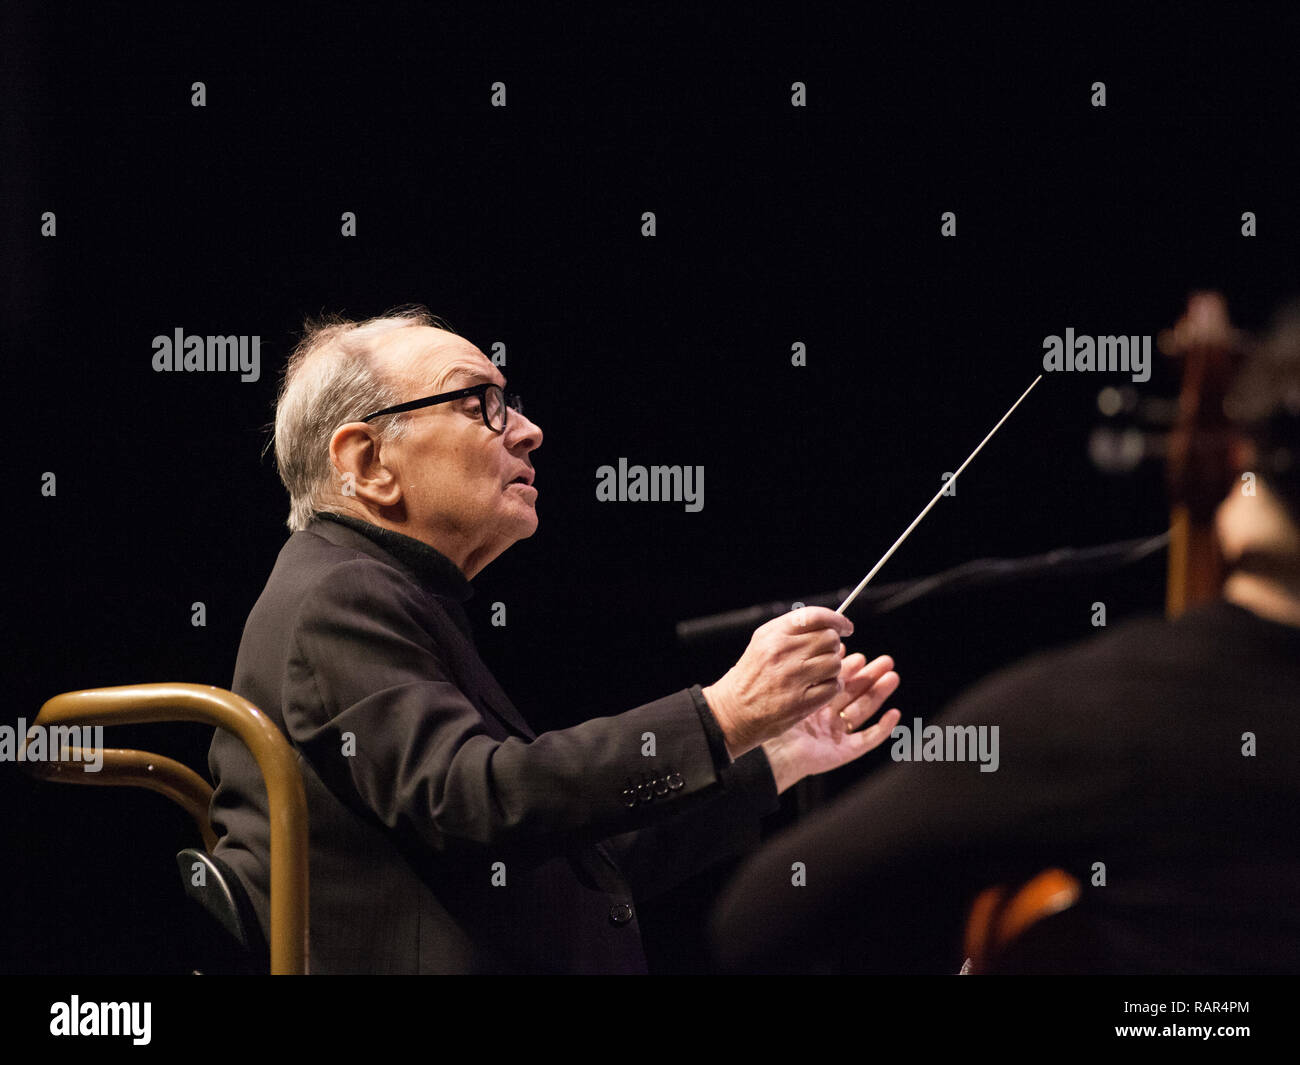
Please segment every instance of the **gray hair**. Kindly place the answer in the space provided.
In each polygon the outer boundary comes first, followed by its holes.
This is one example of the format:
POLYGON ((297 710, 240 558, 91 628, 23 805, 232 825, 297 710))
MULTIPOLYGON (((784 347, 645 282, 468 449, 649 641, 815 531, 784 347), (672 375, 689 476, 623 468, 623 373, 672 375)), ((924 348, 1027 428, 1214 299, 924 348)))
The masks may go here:
MULTIPOLYGON (((453 331, 423 307, 414 304, 358 323, 335 315, 305 322, 303 336, 289 357, 276 403, 274 442, 277 468, 291 500, 287 525, 292 532, 306 528, 316 510, 336 510, 324 501, 334 490, 335 473, 329 455, 329 444, 335 430, 341 425, 403 401, 397 387, 378 371, 374 355, 376 342, 400 329, 423 326, 453 331)), ((374 424, 382 442, 399 439, 407 432, 408 416, 398 413, 374 424)))

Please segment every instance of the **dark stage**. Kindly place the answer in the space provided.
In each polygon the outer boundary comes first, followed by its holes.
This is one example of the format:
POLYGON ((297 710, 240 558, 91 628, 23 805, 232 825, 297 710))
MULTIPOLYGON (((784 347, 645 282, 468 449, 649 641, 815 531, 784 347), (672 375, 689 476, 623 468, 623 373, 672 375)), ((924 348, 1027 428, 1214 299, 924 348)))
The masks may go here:
MULTIPOLYGON (((1177 395, 1178 373, 1156 350, 1145 381, 1123 372, 1044 372, 1044 338, 1065 333, 1151 338, 1173 324, 1196 289, 1222 291, 1236 325, 1256 329, 1299 284, 1296 15, 1227 7, 1211 17, 1175 8, 996 12, 762 6, 752 11, 482 4, 318 5, 284 12, 19 4, 4 12, 4 336, 14 460, 9 513, 8 726, 62 691, 165 680, 229 687, 242 628, 286 538, 287 499, 267 445, 280 373, 307 315, 364 317, 418 302, 495 360, 546 437, 535 454, 540 528, 485 570, 467 607, 482 658, 538 732, 616 713, 723 674, 746 646, 744 632, 683 644, 676 623, 754 604, 805 601, 855 585, 1038 373, 1044 379, 879 574, 879 583, 908 581, 982 558, 1011 558, 1159 535, 1170 523, 1160 462, 1109 475, 1088 454, 1102 388, 1131 384, 1143 398, 1177 395), (695 500, 635 500, 599 470, 621 464, 699 469, 695 500), (244 371, 157 369, 159 351, 210 335, 246 338, 244 371)), ((155 793, 39 783, 5 763, 0 972, 58 977, 181 975, 230 963, 225 935, 181 890, 174 853, 199 842, 187 815, 155 793)), ((895 657, 903 722, 932 715, 976 680, 1029 654, 1095 634, 1093 603, 1105 603, 1108 625, 1165 609, 1165 554, 1103 572, 1057 573, 933 594, 876 617, 856 609, 849 650, 895 657)), ((666 975, 714 972, 701 930, 733 861, 644 906, 641 917, 650 969, 666 975)), ((107 742, 167 754, 206 774, 210 729, 178 724, 123 726, 107 742)), ((772 832, 889 763, 889 745, 784 797, 772 832)), ((925 915, 896 900, 898 923, 922 928, 925 915)), ((921 956, 918 971, 943 971, 944 957, 921 956)))

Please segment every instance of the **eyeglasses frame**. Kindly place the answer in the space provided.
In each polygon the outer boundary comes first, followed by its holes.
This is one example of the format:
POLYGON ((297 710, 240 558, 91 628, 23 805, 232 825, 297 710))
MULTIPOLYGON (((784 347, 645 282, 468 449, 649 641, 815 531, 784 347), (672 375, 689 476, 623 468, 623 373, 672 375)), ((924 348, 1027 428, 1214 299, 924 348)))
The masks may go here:
POLYGON ((509 411, 514 410, 519 413, 523 413, 522 401, 517 393, 508 393, 500 386, 492 382, 483 382, 476 385, 387 407, 359 419, 362 423, 368 423, 381 416, 389 414, 403 413, 476 395, 480 398, 480 414, 486 428, 493 432, 504 432, 509 423, 509 411), (496 389, 501 392, 504 412, 501 429, 495 429, 488 423, 486 397, 487 392, 492 389, 496 389))

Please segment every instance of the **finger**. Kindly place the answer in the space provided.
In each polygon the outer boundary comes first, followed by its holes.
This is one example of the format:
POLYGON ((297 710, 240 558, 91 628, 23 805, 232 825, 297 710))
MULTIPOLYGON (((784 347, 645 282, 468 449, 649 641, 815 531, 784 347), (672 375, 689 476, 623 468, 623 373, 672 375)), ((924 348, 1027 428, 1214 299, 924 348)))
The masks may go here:
POLYGON ((835 685, 827 699, 833 698, 836 693, 843 690, 844 684, 841 666, 842 661, 837 650, 831 653, 818 655, 807 659, 802 663, 796 675, 801 679, 805 687, 831 682, 835 685))
MULTIPOLYGON (((832 708, 835 715, 845 722, 850 729, 858 726, 871 717, 897 685, 891 680, 892 687, 888 689, 880 687, 883 677, 874 681, 868 678, 855 678, 846 683, 844 690, 836 700, 832 708), (873 694, 884 694, 872 706, 871 701, 873 694)), ((891 677, 891 673, 884 676, 891 677)))
POLYGON ((839 635, 831 629, 817 629, 795 635, 789 638, 785 648, 787 652, 799 657, 808 657, 819 654, 830 653, 843 645, 839 635))
POLYGON ((844 658, 841 663, 840 678, 844 684, 844 690, 836 694, 829 705, 830 713, 835 716, 865 690, 859 679, 866 657, 858 652, 844 658))
POLYGON ((805 717, 821 708, 838 694, 841 682, 838 675, 829 680, 814 684, 807 688, 801 701, 800 718, 805 717))
POLYGON ((867 690, 858 694, 840 711, 840 715, 850 730, 855 730, 871 718, 899 687, 901 679, 896 672, 891 671, 886 673, 867 690))
POLYGON ((877 713, 888 699, 896 692, 901 682, 899 675, 895 672, 891 671, 882 676, 869 690, 849 705, 850 727, 855 728, 860 727, 877 713))
POLYGON ((881 720, 870 728, 849 734, 837 742, 838 764, 845 765, 877 747, 889 737, 901 716, 897 709, 891 709, 881 720))
POLYGON ((878 656, 864 667, 863 672, 868 673, 876 679, 895 669, 895 663, 891 656, 887 654, 883 654, 878 656))
MULTIPOLYGON (((845 688, 851 697, 845 700, 845 705, 853 699, 867 691, 886 674, 894 669, 893 659, 887 655, 881 655, 871 662, 859 665, 857 671, 845 677, 845 688)), ((865 656, 856 654, 845 659, 846 667, 853 659, 864 660, 865 656)))
POLYGON ((826 607, 802 607, 791 611, 784 616, 787 632, 798 634, 821 629, 832 629, 842 638, 847 638, 854 630, 853 624, 846 616, 838 614, 826 607))
POLYGON ((849 734, 849 741, 862 749, 858 753, 864 753, 877 747, 889 738, 901 718, 901 713, 897 708, 892 708, 883 715, 879 721, 868 727, 849 734))
POLYGON ((892 669, 893 660, 885 654, 866 664, 865 655, 858 652, 845 658, 842 663, 840 677, 843 682, 843 689, 834 696, 829 705, 830 714, 836 718, 858 697, 868 691, 873 684, 877 683, 882 675, 892 669))
POLYGON ((852 653, 843 658, 841 665, 841 674, 847 682, 861 673, 866 663, 864 654, 858 653, 852 653))

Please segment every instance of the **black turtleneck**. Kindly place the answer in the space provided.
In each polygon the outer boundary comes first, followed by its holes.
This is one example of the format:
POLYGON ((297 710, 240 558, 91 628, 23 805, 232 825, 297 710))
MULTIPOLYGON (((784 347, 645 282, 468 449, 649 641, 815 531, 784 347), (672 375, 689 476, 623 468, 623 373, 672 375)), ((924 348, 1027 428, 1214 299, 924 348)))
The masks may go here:
POLYGON ((434 591, 463 603, 473 595, 473 589, 469 581, 455 564, 443 554, 424 542, 406 535, 371 523, 353 516, 324 511, 316 511, 314 517, 336 522, 350 528, 372 540, 412 570, 420 580, 434 591))

